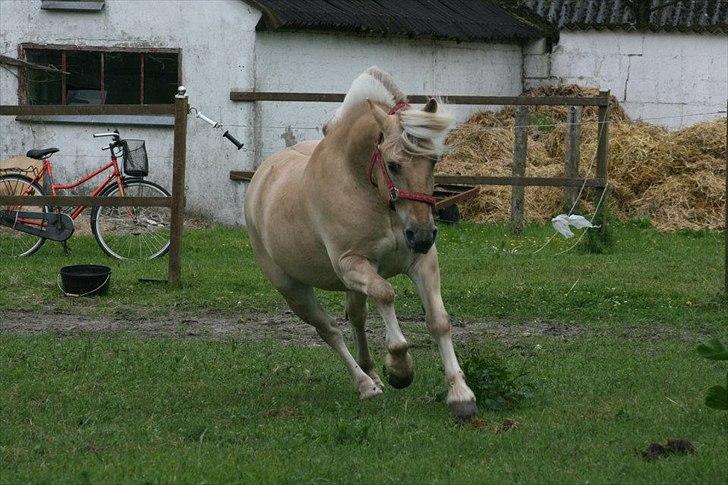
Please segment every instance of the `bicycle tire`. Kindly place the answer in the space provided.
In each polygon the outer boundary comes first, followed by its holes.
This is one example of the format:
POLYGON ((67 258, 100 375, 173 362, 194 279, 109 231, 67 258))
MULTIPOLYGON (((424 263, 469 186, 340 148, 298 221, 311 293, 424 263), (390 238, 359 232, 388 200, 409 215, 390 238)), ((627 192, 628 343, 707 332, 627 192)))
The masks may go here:
MULTIPOLYGON (((41 186, 33 182, 33 179, 22 174, 11 174, 13 173, 0 176, 0 190, 2 190, 3 182, 6 183, 11 180, 19 180, 33 187, 38 193, 38 195, 46 195, 41 186)), ((32 255, 38 251, 42 247, 46 240, 46 239, 40 236, 36 236, 38 240, 27 250, 22 253, 17 255, 17 257, 27 257, 32 255)), ((43 208, 44 212, 50 212, 50 206, 38 206, 43 208)), ((4 209, 0 206, 0 211, 4 209)), ((34 237, 31 235, 26 235, 29 237, 34 237)), ((4 256, 0 253, 0 257, 4 256)))
MULTIPOLYGON (((104 209, 111 209, 108 207, 95 207, 91 214, 91 229, 97 243, 105 254, 113 258, 121 260, 136 259, 154 259, 163 256, 168 252, 170 243, 168 237, 166 243, 158 251, 154 251, 149 257, 134 258, 122 255, 118 251, 114 249, 104 235, 104 230, 101 223, 104 209)), ((123 177, 122 182, 126 193, 131 187, 147 187, 153 190, 160 196, 171 197, 171 194, 163 187, 155 183, 139 178, 135 178, 123 177)), ((118 189, 117 183, 112 183, 101 192, 98 196, 112 196, 118 189)), ((118 209, 130 209, 137 213, 139 213, 146 209, 164 209, 162 208, 153 208, 131 207, 118 209)))

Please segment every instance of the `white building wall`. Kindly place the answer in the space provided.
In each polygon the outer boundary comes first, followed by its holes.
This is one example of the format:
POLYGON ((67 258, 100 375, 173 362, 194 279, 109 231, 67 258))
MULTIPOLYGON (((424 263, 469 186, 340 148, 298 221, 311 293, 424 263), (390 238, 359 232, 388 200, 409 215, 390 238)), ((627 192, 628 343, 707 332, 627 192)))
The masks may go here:
POLYGON ((630 117, 637 119, 648 119, 652 122, 673 128, 691 125, 701 120, 724 116, 719 114, 705 115, 698 114, 725 110, 728 96, 728 36, 690 33, 640 33, 601 31, 570 32, 564 31, 551 53, 540 55, 536 52, 525 52, 526 87, 531 87, 544 84, 571 83, 608 89, 617 97, 630 117))
MULTIPOLYGON (((354 78, 367 68, 376 65, 392 74, 405 94, 458 95, 519 95, 522 89, 522 59, 520 46, 503 44, 460 43, 441 41, 372 37, 363 37, 331 34, 258 32, 256 48, 256 90, 261 91, 290 91, 343 93, 347 90, 354 78)), ((256 130, 259 134, 259 155, 264 158, 292 142, 320 138, 322 125, 330 118, 338 105, 330 103, 294 103, 264 102, 257 105, 256 130)), ((465 106, 451 106, 452 110, 460 120, 475 108, 465 106)))
MULTIPOLYGON (((16 58, 18 44, 28 42, 47 44, 76 44, 85 46, 181 48, 182 81, 187 87, 191 103, 213 119, 244 125, 231 128, 231 132, 247 145, 253 136, 247 127, 253 107, 228 101, 231 86, 253 88, 255 26, 261 14, 240 0, 162 0, 148 1, 106 0, 104 10, 97 13, 40 10, 40 0, 0 0, 0 53, 16 58)), ((0 117, 0 159, 24 153, 29 149, 56 146, 62 150, 52 157, 57 180, 71 181, 108 159, 108 152, 101 152, 105 139, 92 139, 92 133, 118 127, 124 137, 145 139, 150 160, 150 179, 171 188, 172 145, 173 127, 146 127, 121 125, 114 122, 98 125, 86 125, 14 121, 15 117, 0 117)), ((187 208, 225 223, 242 223, 242 185, 229 180, 229 170, 252 165, 252 152, 237 151, 219 132, 198 121, 190 120, 188 127, 187 154, 187 208)), ((0 69, 0 104, 18 104, 16 68, 0 69)))
MULTIPOLYGON (((187 209, 227 224, 244 224, 242 207, 245 184, 229 181, 229 170, 253 169, 263 158, 293 142, 321 137, 320 127, 329 119, 337 105, 328 103, 236 103, 229 100, 230 89, 270 91, 345 92, 354 78, 369 66, 378 65, 392 73, 405 92, 419 94, 518 95, 522 88, 522 59, 520 46, 328 34, 259 32, 254 31, 261 14, 241 0, 157 0, 153 1, 107 0, 103 11, 94 13, 41 10, 39 0, 0 0, 0 53, 16 58, 18 45, 27 42, 42 44, 75 44, 83 46, 181 48, 182 82, 188 89, 191 104, 215 120, 222 121, 238 139, 246 144, 247 151, 238 151, 209 126, 191 118, 188 126, 187 159, 187 209)), ((128 126, 113 120, 100 125, 18 121, 13 117, 0 117, 0 159, 24 153, 30 148, 57 146, 62 151, 53 156, 57 180, 72 181, 107 159, 103 140, 93 139, 90 134, 118 127, 124 137, 146 139, 151 163, 150 179, 171 187, 172 127, 128 126)), ((16 68, 0 69, 0 104, 18 104, 16 68)), ((461 120, 473 107, 452 107, 461 120)))

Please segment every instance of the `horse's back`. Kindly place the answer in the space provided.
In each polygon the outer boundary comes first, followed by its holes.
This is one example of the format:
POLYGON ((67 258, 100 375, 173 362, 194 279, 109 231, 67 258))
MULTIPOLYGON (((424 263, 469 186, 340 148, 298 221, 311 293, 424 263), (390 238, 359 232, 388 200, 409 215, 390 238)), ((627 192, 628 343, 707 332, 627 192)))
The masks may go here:
POLYGON ((300 182, 307 163, 319 141, 306 141, 298 144, 276 153, 264 161, 256 171, 248 187, 245 197, 245 207, 246 225, 250 228, 254 229, 274 204, 290 202, 294 199, 300 199, 300 182), (269 194, 280 194, 280 197, 270 197, 269 194))

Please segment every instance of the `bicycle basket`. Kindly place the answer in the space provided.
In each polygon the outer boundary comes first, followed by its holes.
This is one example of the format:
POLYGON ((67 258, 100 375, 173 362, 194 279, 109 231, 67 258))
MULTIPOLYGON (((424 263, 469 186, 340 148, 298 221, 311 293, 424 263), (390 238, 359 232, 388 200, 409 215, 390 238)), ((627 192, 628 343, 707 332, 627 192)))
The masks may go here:
POLYGON ((137 177, 143 177, 147 176, 149 171, 147 155, 144 140, 125 139, 121 141, 123 152, 123 170, 126 175, 137 177))

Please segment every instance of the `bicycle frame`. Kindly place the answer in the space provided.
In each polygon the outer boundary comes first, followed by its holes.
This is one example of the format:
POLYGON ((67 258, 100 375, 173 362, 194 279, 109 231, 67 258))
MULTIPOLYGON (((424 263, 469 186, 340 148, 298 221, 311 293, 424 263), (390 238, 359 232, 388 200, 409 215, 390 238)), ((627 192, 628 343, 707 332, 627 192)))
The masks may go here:
MULTIPOLYGON (((98 196, 111 182, 115 180, 122 196, 125 196, 124 187, 117 159, 112 152, 111 160, 100 168, 85 175, 75 182, 67 184, 59 184, 53 183, 53 165, 49 159, 43 159, 41 169, 33 179, 33 183, 39 185, 43 177, 47 175, 50 181, 51 195, 58 195, 58 191, 72 189, 82 185, 91 179, 110 169, 111 173, 90 193, 90 196, 98 196)), ((69 216, 74 220, 88 207, 85 206, 77 206, 69 216)), ((42 226, 42 222, 30 220, 23 220, 23 224, 42 226)), ((29 195, 30 186, 27 193, 22 195, 29 195)))
MULTIPOLYGON (((53 196, 58 195, 58 191, 72 189, 81 186, 91 179, 112 168, 112 172, 90 193, 90 196, 98 196, 108 185, 112 180, 116 180, 122 196, 125 195, 121 175, 116 157, 112 155, 112 159, 102 167, 85 175, 80 179, 75 182, 68 184, 59 184, 53 183, 52 164, 49 159, 43 159, 43 167, 36 177, 39 181, 45 173, 47 174, 51 182, 51 192, 53 196)), ((86 206, 79 206, 70 214, 71 218, 75 220, 86 208, 86 206)))

